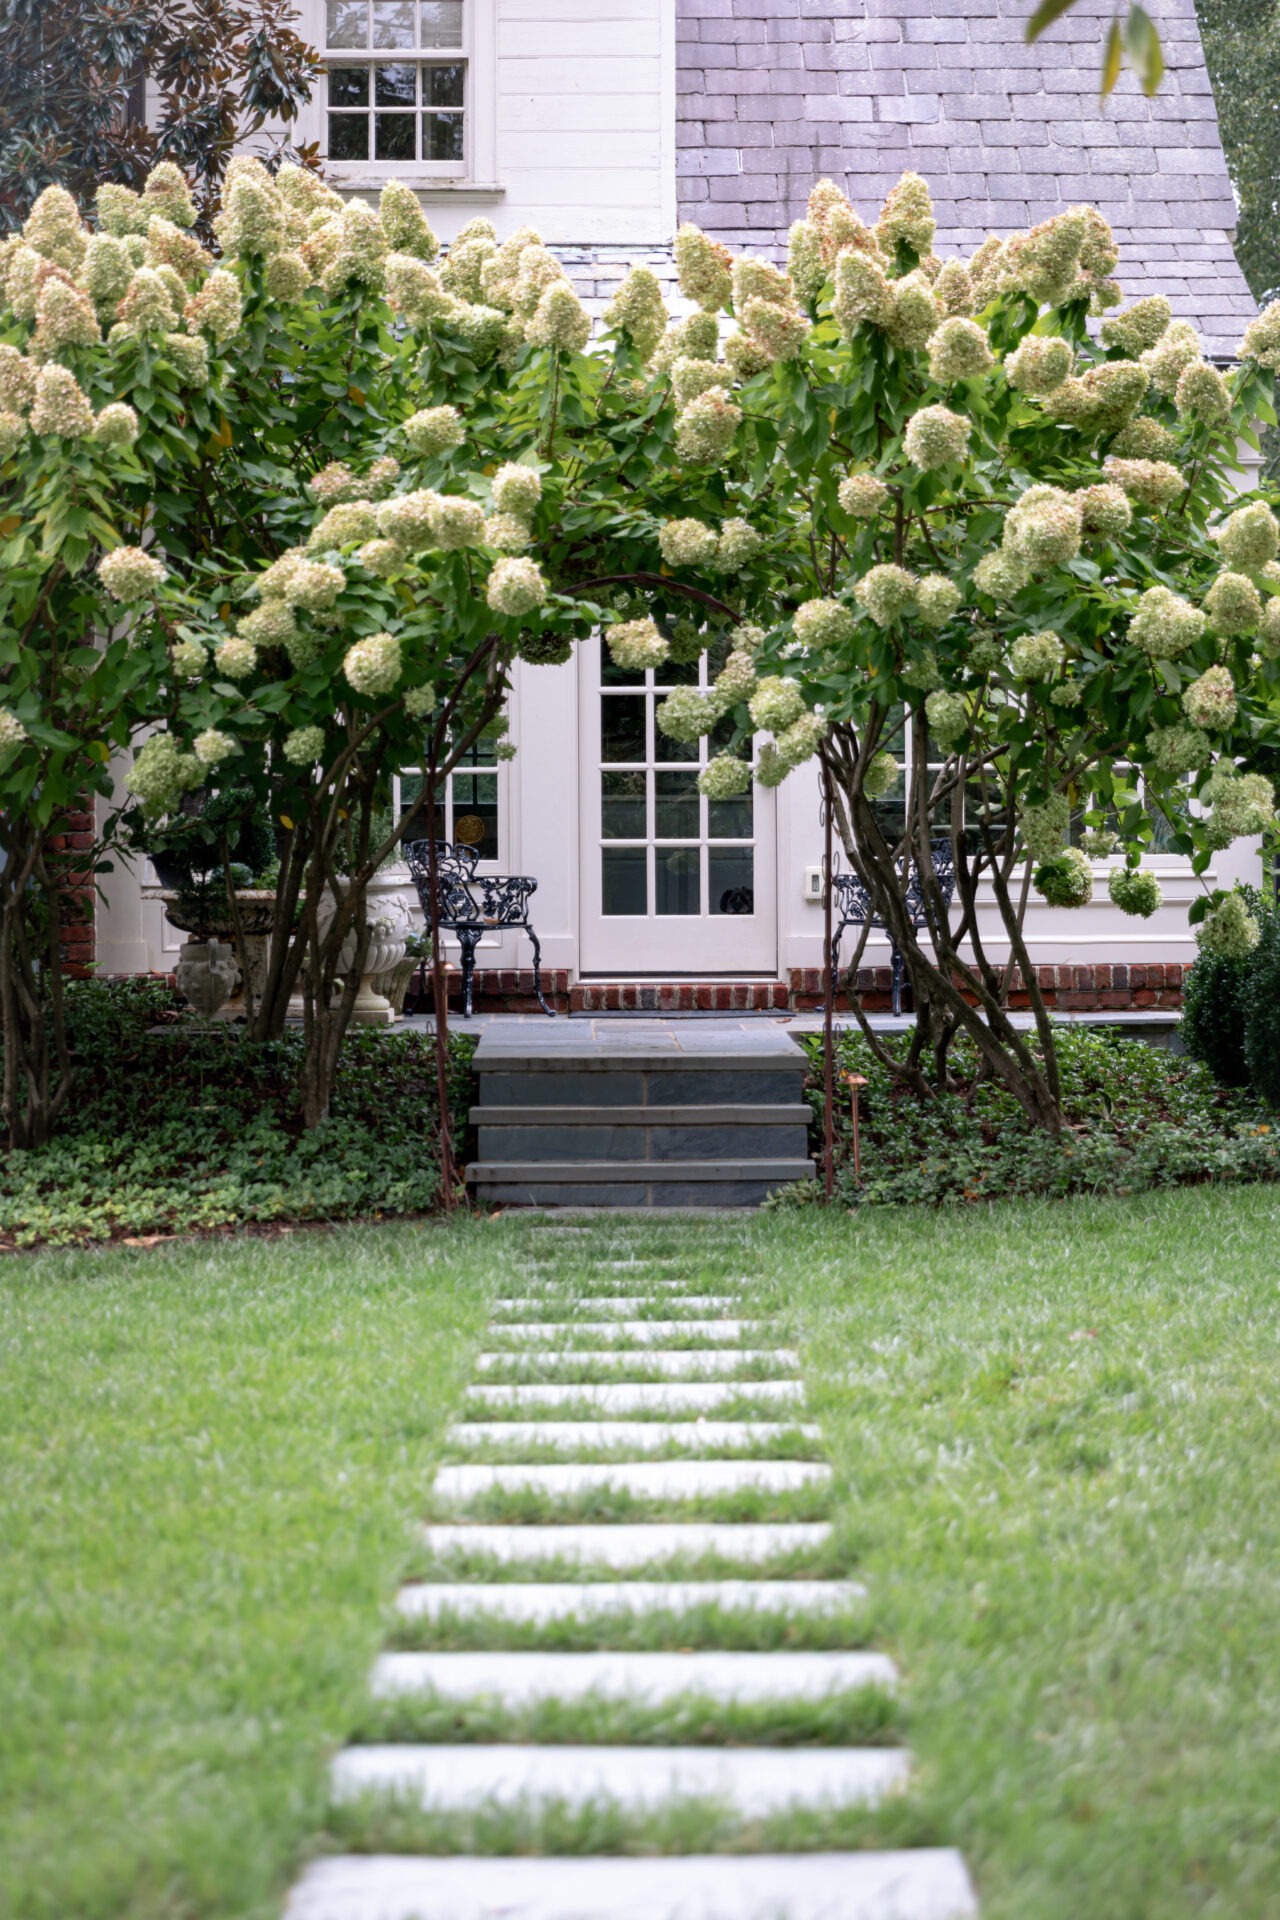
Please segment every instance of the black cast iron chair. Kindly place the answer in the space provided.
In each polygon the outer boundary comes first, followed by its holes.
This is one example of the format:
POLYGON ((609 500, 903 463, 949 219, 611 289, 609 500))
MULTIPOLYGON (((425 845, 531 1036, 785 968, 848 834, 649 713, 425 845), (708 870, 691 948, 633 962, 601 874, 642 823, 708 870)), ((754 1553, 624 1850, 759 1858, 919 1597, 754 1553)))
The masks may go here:
POLYGON ((473 985, 476 949, 485 932, 515 928, 525 931, 533 946, 534 992, 545 1014, 555 1017, 542 992, 539 941, 529 919, 529 901, 537 886, 536 879, 526 876, 477 876, 478 849, 441 841, 436 844, 438 912, 432 913, 429 841, 422 840, 404 844, 404 852, 429 929, 434 925, 456 935, 462 952, 463 1018, 473 1017, 473 985))
MULTIPOLYGON (((831 968, 832 989, 834 994, 839 980, 839 949, 842 936, 850 926, 869 924, 873 930, 885 930, 883 921, 873 916, 867 888, 855 874, 844 873, 833 876, 834 906, 839 915, 832 937, 831 968)), ((945 904, 949 908, 954 894, 955 878, 952 842, 948 839, 932 841, 931 851, 934 874, 945 904)), ((906 895, 906 906, 911 925, 918 933, 927 923, 919 870, 913 867, 906 895)), ((905 975, 904 957, 891 939, 892 1012, 901 1016, 905 975)))

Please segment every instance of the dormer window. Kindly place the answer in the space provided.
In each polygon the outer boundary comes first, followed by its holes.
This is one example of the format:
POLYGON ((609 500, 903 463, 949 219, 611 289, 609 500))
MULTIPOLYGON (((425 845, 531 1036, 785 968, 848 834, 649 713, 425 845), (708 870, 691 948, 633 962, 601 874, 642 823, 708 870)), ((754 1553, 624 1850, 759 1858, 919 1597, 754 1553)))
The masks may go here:
POLYGON ((467 173, 470 150, 471 19, 473 0, 325 0, 326 152, 332 162, 366 169, 461 178, 467 173))

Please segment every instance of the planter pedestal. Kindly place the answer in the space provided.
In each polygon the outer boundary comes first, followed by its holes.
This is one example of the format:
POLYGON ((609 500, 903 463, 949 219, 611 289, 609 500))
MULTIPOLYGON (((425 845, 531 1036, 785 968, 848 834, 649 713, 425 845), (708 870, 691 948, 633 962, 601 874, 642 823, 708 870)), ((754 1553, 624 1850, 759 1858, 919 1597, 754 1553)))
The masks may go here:
POLYGON ((247 1019, 248 1009, 245 979, 252 985, 256 1003, 266 982, 269 963, 270 933, 274 917, 275 893, 263 890, 238 891, 236 896, 242 939, 238 942, 229 906, 214 918, 206 914, 197 928, 194 924, 194 916, 178 907, 179 896, 174 890, 164 889, 159 894, 169 923, 183 931, 203 934, 208 941, 225 946, 235 957, 239 977, 231 995, 211 1018, 223 1022, 247 1019))

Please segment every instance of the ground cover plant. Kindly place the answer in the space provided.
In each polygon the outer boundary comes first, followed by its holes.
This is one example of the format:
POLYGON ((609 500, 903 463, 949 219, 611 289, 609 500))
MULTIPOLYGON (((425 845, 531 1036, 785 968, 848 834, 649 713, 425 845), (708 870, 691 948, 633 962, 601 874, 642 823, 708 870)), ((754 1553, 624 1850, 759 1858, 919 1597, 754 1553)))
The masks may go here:
MULTIPOLYGON (((1058 1027, 1056 1042, 1065 1125, 1057 1136, 1032 1125, 1008 1090, 980 1073, 974 1051, 962 1045, 952 1051, 952 1088, 925 1097, 895 1079, 859 1032, 845 1029, 836 1035, 836 1201, 847 1206, 972 1202, 1016 1195, 1104 1194, 1199 1183, 1237 1184, 1280 1177, 1280 1126, 1271 1107, 1246 1091, 1218 1084, 1203 1062, 1106 1032, 1058 1027), (859 1091, 860 1178, 854 1166, 850 1093, 841 1075, 860 1075, 866 1083, 859 1091)), ((803 1039, 812 1066, 807 1082, 816 1149, 822 1140, 824 1079, 821 1037, 803 1039)), ((813 1206, 822 1190, 810 1183, 775 1195, 774 1206, 813 1206)), ((900 1058, 909 1050, 910 1040, 890 1038, 879 1044, 900 1058)))
MULTIPOLYGON (((267 1920, 304 1856, 329 1846, 643 1851, 654 1847, 956 1844, 966 1852, 988 1920, 1276 1919, 1277 1853, 1280 1518, 1270 1492, 1276 1449, 1276 1191, 1257 1187, 941 1211, 813 1212, 706 1223, 603 1220, 566 1238, 511 1218, 207 1248, 20 1256, 1 1270, 1 1591, 15 1654, 0 1671, 0 1913, 63 1920, 267 1920), (731 1284, 797 1348, 834 1468, 832 1544, 773 1572, 862 1579, 869 1598, 850 1615, 850 1642, 891 1651, 904 1675, 900 1697, 753 1718, 676 1702, 672 1724, 705 1740, 905 1736, 917 1761, 912 1790, 878 1810, 783 1816, 744 1829, 707 1804, 635 1820, 601 1809, 434 1819, 372 1801, 325 1811, 325 1761, 340 1741, 386 1730, 364 1689, 398 1579, 439 1572, 414 1537, 447 1412, 473 1373, 490 1296, 533 1267, 567 1288, 597 1289, 603 1262, 657 1256, 701 1293, 731 1284)), ((398 1707, 406 1730, 534 1732, 425 1704, 398 1707)), ((449 1619, 399 1630, 405 1643, 458 1645, 449 1619)), ((632 1720, 626 1737, 659 1737, 660 1726, 632 1720)), ((603 1740, 620 1730, 612 1708, 594 1730, 603 1740)), ((489 1572, 454 1562, 451 1578, 489 1572)))
MULTIPOLYGON (((250 1044, 229 1027, 206 1027, 179 1013, 179 1001, 164 985, 87 983, 68 983, 69 1031, 78 1073, 77 1101, 54 1140, 40 1148, 0 1155, 0 1248, 106 1241, 116 1238, 225 1230, 230 1227, 393 1217, 427 1212, 441 1204, 435 1065, 430 1037, 417 1031, 353 1030, 343 1043, 331 1115, 319 1128, 306 1129, 297 1086, 302 1034, 288 1029, 277 1042, 250 1044)), ((462 1138, 470 1096, 473 1038, 453 1040, 450 1096, 456 1131, 462 1138)))

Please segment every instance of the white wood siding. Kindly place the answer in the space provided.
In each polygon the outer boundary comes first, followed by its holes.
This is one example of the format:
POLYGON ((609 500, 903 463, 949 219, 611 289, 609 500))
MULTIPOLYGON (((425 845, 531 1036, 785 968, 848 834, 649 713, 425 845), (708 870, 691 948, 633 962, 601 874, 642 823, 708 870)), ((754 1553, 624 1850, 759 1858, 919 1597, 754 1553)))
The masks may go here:
MULTIPOLYGON (((397 173, 419 190, 434 228, 447 242, 468 219, 484 214, 503 237, 522 225, 533 226, 552 245, 668 246, 676 225, 675 134, 675 0, 466 0, 471 11, 468 95, 468 167, 464 179, 416 177, 411 167, 397 173)), ((387 176, 388 168, 330 162, 327 175, 340 189, 373 195, 387 176)), ((303 138, 325 141, 323 83, 299 127, 303 138)), ((307 0, 299 21, 317 45, 325 32, 323 0, 307 0)))
MULTIPOLYGON (((496 105, 497 178, 504 191, 492 214, 501 234, 527 222, 552 243, 659 244, 670 241, 675 225, 674 132, 674 0, 497 0, 496 105)), ((449 223, 442 205, 438 226, 447 235, 449 223)))

